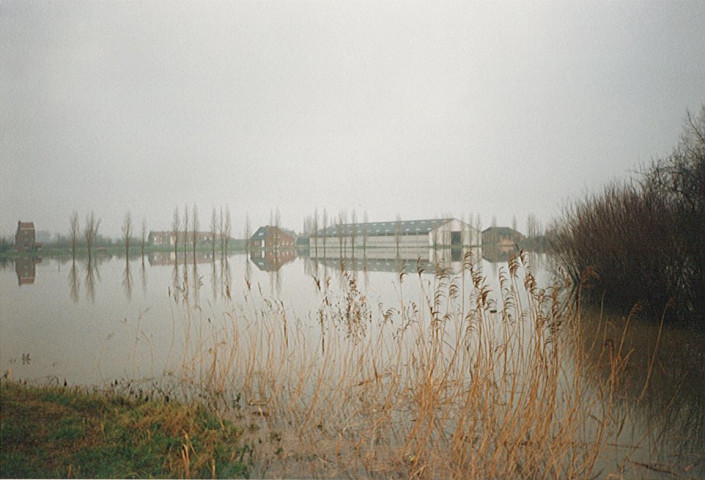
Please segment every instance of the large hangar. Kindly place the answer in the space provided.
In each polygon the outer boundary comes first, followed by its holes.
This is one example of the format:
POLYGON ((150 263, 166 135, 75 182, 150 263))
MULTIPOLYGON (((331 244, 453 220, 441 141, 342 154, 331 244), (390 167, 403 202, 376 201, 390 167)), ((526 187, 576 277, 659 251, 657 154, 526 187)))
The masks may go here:
POLYGON ((473 247, 481 245, 481 232, 468 224, 457 219, 451 218, 440 219, 418 220, 338 224, 332 225, 311 235, 310 240, 310 248, 391 248, 424 248, 473 247))

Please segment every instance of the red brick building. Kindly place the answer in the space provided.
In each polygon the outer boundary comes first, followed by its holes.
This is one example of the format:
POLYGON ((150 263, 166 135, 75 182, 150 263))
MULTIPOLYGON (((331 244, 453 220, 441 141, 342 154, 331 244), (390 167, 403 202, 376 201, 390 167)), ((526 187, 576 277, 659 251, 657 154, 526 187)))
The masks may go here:
POLYGON ((33 251, 37 249, 35 226, 33 222, 26 222, 18 221, 18 225, 15 240, 15 249, 20 252, 33 251))
POLYGON ((250 247, 254 248, 271 249, 275 248, 280 249, 293 249, 295 246, 296 236, 293 232, 274 226, 262 226, 254 233, 250 239, 250 247))

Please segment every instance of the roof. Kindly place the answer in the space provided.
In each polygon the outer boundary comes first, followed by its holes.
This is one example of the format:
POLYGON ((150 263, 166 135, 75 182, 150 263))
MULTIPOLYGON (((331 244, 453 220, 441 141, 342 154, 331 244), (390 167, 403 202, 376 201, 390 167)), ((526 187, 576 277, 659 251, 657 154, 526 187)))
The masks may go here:
POLYGON ((482 232, 482 234, 495 233, 499 235, 506 236, 511 236, 518 235, 523 237, 522 233, 518 231, 508 227, 489 227, 482 232))
POLYGON ((22 221, 18 222, 18 229, 21 230, 34 230, 35 228, 34 223, 32 222, 20 222, 22 221))
POLYGON ((358 236, 366 234, 371 236, 386 235, 394 235, 398 233, 402 235, 421 235, 426 234, 454 219, 445 217, 444 219, 433 219, 421 220, 377 222, 333 225, 319 232, 319 235, 326 236, 336 236, 340 234, 347 236, 354 235, 358 236))
POLYGON ((284 234, 293 238, 296 238, 296 234, 292 231, 284 229, 274 226, 262 226, 257 229, 257 231, 251 236, 251 240, 259 240, 267 238, 271 234, 276 230, 284 234))

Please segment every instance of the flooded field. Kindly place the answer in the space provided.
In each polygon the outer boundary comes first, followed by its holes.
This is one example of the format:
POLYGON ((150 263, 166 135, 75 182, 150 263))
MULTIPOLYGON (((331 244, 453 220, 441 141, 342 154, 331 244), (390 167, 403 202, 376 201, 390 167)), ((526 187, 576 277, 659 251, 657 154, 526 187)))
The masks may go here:
POLYGON ((254 476, 356 476, 385 477, 534 476, 638 478, 699 477, 705 476, 705 338, 701 332, 644 319, 639 315, 617 316, 565 309, 565 292, 547 271, 545 256, 533 255, 518 259, 483 259, 477 251, 439 256, 433 251, 398 257, 374 254, 320 259, 292 255, 231 255, 227 260, 165 254, 142 258, 99 257, 92 262, 48 258, 5 263, 0 270, 0 366, 6 376, 30 382, 113 387, 138 396, 173 396, 202 401, 249 426, 256 448, 254 476))

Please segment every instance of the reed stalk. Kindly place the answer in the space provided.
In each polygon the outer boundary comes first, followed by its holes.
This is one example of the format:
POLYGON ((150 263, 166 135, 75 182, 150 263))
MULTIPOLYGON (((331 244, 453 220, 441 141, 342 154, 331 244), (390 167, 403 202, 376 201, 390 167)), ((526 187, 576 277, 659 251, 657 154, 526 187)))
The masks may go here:
POLYGON ((466 261, 460 277, 441 267, 429 282, 419 271, 420 298, 414 302, 402 291, 406 274, 400 275, 398 306, 374 309, 351 273, 342 271, 340 289, 332 288, 331 278, 312 280, 321 300, 313 322, 297 316, 282 303, 249 286, 242 296, 230 299, 224 322, 211 322, 192 306, 182 323, 185 343, 180 378, 184 386, 205 396, 227 414, 245 418, 281 441, 271 474, 286 476, 395 476, 421 478, 593 478, 598 457, 623 419, 613 406, 629 355, 619 349, 612 351, 595 341, 593 345, 609 363, 610 375, 605 379, 590 369, 576 312, 565 308, 566 295, 560 283, 540 289, 528 266, 525 254, 512 259, 501 273, 499 297, 495 298, 472 261, 466 261))

